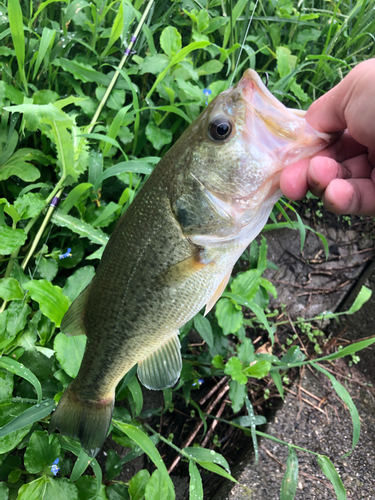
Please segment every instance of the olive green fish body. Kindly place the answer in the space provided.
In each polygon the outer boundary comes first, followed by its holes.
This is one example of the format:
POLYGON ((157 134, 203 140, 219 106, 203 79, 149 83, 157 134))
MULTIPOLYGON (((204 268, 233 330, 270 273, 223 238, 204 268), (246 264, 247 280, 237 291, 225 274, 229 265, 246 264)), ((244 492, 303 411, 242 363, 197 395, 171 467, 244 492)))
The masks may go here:
POLYGON ((177 330, 205 306, 208 311, 224 290, 235 262, 249 243, 255 238, 265 224, 274 204, 280 196, 279 179, 282 168, 293 161, 310 156, 326 145, 330 138, 313 130, 301 116, 283 106, 264 86, 255 72, 248 70, 237 85, 217 96, 162 159, 118 224, 107 246, 93 281, 72 305, 62 322, 61 330, 70 335, 87 334, 87 344, 79 374, 64 393, 51 421, 50 430, 59 429, 62 434, 80 438, 83 448, 94 457, 104 441, 111 419, 115 388, 123 376, 137 363, 139 380, 149 388, 159 389, 173 385, 178 379, 182 366, 177 330))

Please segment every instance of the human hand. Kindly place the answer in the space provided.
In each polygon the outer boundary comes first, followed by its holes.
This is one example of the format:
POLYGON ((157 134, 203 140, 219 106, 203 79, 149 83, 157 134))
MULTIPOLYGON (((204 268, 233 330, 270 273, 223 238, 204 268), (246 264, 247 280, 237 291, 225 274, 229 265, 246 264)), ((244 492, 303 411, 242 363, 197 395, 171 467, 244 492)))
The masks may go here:
POLYGON ((338 139, 312 159, 298 161, 286 167, 281 174, 280 185, 283 194, 294 200, 304 197, 309 189, 316 196, 321 197, 327 209, 337 214, 375 215, 375 59, 371 59, 356 66, 340 83, 311 105, 306 115, 307 122, 318 131, 328 133, 344 131, 338 139))

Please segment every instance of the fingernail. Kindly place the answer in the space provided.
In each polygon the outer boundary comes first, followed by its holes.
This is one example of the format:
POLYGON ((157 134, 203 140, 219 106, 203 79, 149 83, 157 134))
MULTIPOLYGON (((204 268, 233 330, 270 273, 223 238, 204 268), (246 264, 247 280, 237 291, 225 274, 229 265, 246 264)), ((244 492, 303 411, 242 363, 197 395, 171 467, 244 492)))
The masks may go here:
POLYGON ((319 183, 309 172, 308 177, 308 181, 309 185, 313 187, 318 187, 319 185, 319 183))

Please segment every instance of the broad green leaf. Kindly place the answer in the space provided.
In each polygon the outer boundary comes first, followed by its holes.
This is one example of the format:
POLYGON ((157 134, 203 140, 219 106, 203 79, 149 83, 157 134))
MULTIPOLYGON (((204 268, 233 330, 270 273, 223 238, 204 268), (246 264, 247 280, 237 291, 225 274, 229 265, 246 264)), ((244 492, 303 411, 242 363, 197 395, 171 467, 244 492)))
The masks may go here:
POLYGON ((197 447, 188 447, 183 449, 183 451, 193 458, 197 460, 197 461, 201 461, 212 462, 222 466, 230 474, 230 469, 228 463, 224 457, 220 454, 214 451, 203 448, 197 447))
POLYGON ((126 488, 125 484, 119 482, 119 483, 110 484, 107 488, 107 495, 109 500, 129 500, 129 496, 127 486, 126 488))
POLYGON ((234 303, 230 300, 226 298, 221 298, 217 303, 215 310, 215 314, 219 324, 223 330, 224 335, 227 335, 231 333, 236 333, 243 324, 243 315, 242 311, 238 309, 234 303))
POLYGON ((62 292, 61 288, 53 285, 46 280, 32 280, 22 285, 25 290, 28 290, 32 299, 39 303, 42 313, 46 316, 58 326, 60 326, 63 316, 67 312, 69 305, 69 301, 62 292))
POLYGON ((340 477, 332 463, 327 456, 323 455, 318 455, 317 461, 321 469, 326 476, 332 484, 334 488, 335 492, 337 496, 337 500, 347 500, 347 495, 344 486, 340 477))
MULTIPOLYGON (((81 500, 78 494, 76 485, 72 483, 66 478, 61 478, 57 479, 46 477, 46 488, 44 492, 43 500, 67 500, 65 499, 74 500, 81 500)), ((19 496, 17 500, 21 500, 19 496)), ((32 500, 29 497, 28 500, 32 500)))
POLYGON ((153 443, 148 436, 139 429, 131 425, 127 424, 114 420, 113 421, 114 425, 117 427, 140 446, 153 462, 160 471, 167 484, 173 499, 175 498, 174 491, 174 487, 172 482, 170 478, 165 465, 158 451, 153 443))
POLYGON ((182 45, 181 36, 177 29, 171 26, 169 26, 163 30, 160 37, 160 45, 164 52, 167 56, 172 57, 181 50, 182 45))
POLYGON ((14 207, 16 208, 22 219, 34 218, 36 216, 41 212, 45 205, 45 201, 39 193, 28 193, 23 196, 18 198, 14 203, 14 207))
POLYGON ((363 285, 362 285, 361 289, 356 298, 354 302, 350 308, 347 312, 347 314, 353 314, 359 310, 363 305, 363 304, 369 300, 372 294, 372 290, 363 285))
POLYGON ((42 256, 38 259, 38 263, 37 270, 40 276, 44 279, 50 282, 54 279, 58 271, 58 265, 56 260, 52 258, 48 259, 42 256))
POLYGON ((271 367, 271 363, 269 361, 265 360, 258 360, 256 363, 252 364, 247 368, 243 372, 249 377, 253 377, 259 379, 261 379, 265 377, 268 373, 271 367))
POLYGON ((229 393, 229 397, 232 402, 232 408, 234 413, 237 413, 242 407, 244 403, 247 392, 247 387, 246 385, 242 385, 238 382, 232 379, 229 383, 230 388, 229 393))
MULTIPOLYGON (((91 241, 96 244, 102 245, 106 245, 109 239, 109 237, 99 229, 95 229, 89 224, 65 213, 58 209, 54 213, 51 219, 55 224, 62 227, 66 227, 75 233, 83 237, 87 237, 91 241)), ((1 232, 1 225, 0 230, 1 232)))
POLYGON ((150 478, 150 473, 146 470, 140 470, 129 482, 129 493, 132 500, 144 500, 146 486, 150 478))
POLYGON ((7 485, 4 481, 1 481, 0 484, 0 500, 8 500, 9 496, 9 489, 7 485))
POLYGON ((211 324, 207 318, 198 313, 194 318, 194 327, 200 335, 210 348, 213 347, 214 341, 211 324))
POLYGON ((203 500, 203 486, 201 477, 198 469, 195 463, 191 459, 189 462, 189 473, 190 477, 189 492, 189 500, 203 500))
POLYGON ((59 361, 60 365, 70 377, 74 378, 77 376, 82 360, 86 344, 86 336, 83 335, 68 337, 64 334, 60 332, 55 338, 54 343, 54 349, 56 353, 56 357, 59 361))
POLYGON ((224 368, 223 357, 220 355, 215 355, 212 360, 212 364, 215 368, 219 369, 224 370, 224 368))
POLYGON ((22 299, 24 295, 24 292, 16 279, 12 278, 4 278, 0 280, 0 297, 7 301, 13 300, 22 299))
MULTIPOLYGON (((0 437, 0 454, 8 453, 10 451, 19 443, 30 430, 33 424, 28 424, 22 428, 15 430, 10 433, 0 437)), ((22 403, 7 403, 0 405, 0 427, 2 428, 16 417, 27 409, 29 405, 22 403)))
POLYGON ((40 173, 38 169, 30 163, 24 161, 11 158, 9 161, 2 165, 0 165, 0 180, 7 180, 9 177, 14 176, 18 177, 26 182, 32 182, 40 177, 40 173))
POLYGON ((107 451, 107 457, 105 465, 106 475, 106 480, 112 482, 122 471, 121 463, 120 465, 121 460, 119 456, 115 450, 111 449, 107 451))
POLYGON ((98 479, 87 475, 83 475, 77 480, 75 484, 78 490, 78 500, 108 500, 104 484, 101 484, 101 480, 99 483, 98 479))
POLYGON ((298 484, 298 458, 296 452, 293 448, 289 448, 289 455, 287 461, 287 467, 286 472, 283 479, 280 492, 280 500, 292 500, 294 499, 298 484))
POLYGON ((172 132, 168 129, 164 129, 160 128, 153 122, 149 122, 146 128, 146 136, 156 150, 160 150, 163 146, 172 142, 173 136, 172 132))
POLYGON ((47 466, 51 466, 55 460, 60 455, 61 449, 59 442, 56 435, 49 436, 47 431, 34 431, 31 437, 25 453, 24 459, 25 467, 28 472, 33 474, 42 472, 47 466))
POLYGON ((250 300, 254 298, 259 288, 260 282, 260 272, 256 269, 251 269, 253 270, 246 271, 238 275, 233 281, 231 285, 231 289, 232 293, 236 294, 242 297, 247 300, 250 300))
POLYGON ((22 429, 27 426, 48 416, 53 410, 55 406, 55 400, 49 399, 35 405, 20 414, 0 429, 0 438, 5 436, 10 433, 22 429))
POLYGON ((84 289, 89 285, 93 278, 95 274, 95 268, 92 266, 86 266, 79 269, 67 279, 65 286, 62 290, 65 295, 73 302, 84 289))
POLYGON ((243 372, 243 367, 241 362, 237 357, 233 356, 228 361, 225 366, 224 371, 227 375, 230 375, 233 380, 235 380, 241 384, 246 384, 247 380, 246 374, 245 376, 243 372))
POLYGON ((174 497, 169 490, 168 485, 161 473, 157 468, 152 474, 149 480, 146 485, 145 492, 145 500, 172 500, 174 497))
MULTIPOLYGON (((8 255, 10 254, 19 247, 20 247, 25 243, 27 236, 26 232, 22 229, 13 229, 5 225, 0 225, 0 255, 8 255)), ((1 171, 0 174, 1 177, 1 171)))
POLYGON ((196 18, 198 31, 201 32, 208 28, 209 24, 209 15, 206 9, 201 9, 198 14, 196 18))
POLYGON ((0 367, 4 368, 14 374, 23 378, 33 385, 35 389, 38 399, 38 403, 40 403, 42 396, 42 390, 41 385, 39 381, 33 373, 21 363, 13 359, 3 356, 0 359, 0 367))
POLYGON ((351 452, 357 444, 360 436, 360 432, 361 424, 358 411, 349 393, 345 387, 337 381, 335 377, 326 370, 320 366, 316 363, 310 363, 314 368, 327 376, 331 382, 334 389, 339 397, 347 406, 351 415, 352 420, 353 424, 353 431, 352 448, 344 457, 350 454, 351 452))
POLYGON ((254 347, 251 339, 245 337, 242 342, 238 347, 238 357, 242 363, 251 363, 255 360, 254 351, 254 347))
POLYGON ((212 60, 205 63, 197 69, 198 73, 199 76, 215 74, 215 73, 219 73, 222 69, 223 68, 223 64, 217 60, 212 60))

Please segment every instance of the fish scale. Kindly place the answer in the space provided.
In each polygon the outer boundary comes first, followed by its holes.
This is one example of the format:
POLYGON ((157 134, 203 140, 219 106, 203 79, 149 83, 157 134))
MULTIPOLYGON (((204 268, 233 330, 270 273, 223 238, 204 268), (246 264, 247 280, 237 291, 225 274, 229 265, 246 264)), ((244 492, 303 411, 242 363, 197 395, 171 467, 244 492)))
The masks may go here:
POLYGON ((279 185, 280 172, 288 163, 311 155, 326 146, 331 138, 312 129, 302 117, 284 107, 264 86, 256 73, 249 69, 237 85, 217 96, 161 160, 131 205, 119 221, 108 243, 93 281, 72 304, 61 324, 62 331, 69 335, 87 334, 86 348, 78 375, 65 391, 52 417, 49 430, 59 429, 62 434, 80 439, 83 449, 91 456, 95 456, 105 439, 111 420, 116 385, 137 362, 139 379, 147 388, 160 389, 177 383, 182 364, 177 331, 206 305, 206 311, 212 308, 226 286, 235 263, 249 243, 259 234, 280 194, 279 185))

